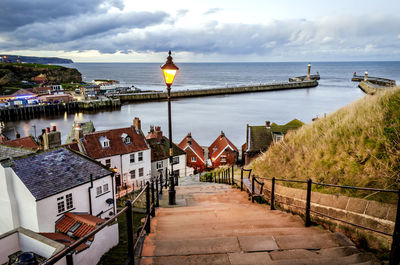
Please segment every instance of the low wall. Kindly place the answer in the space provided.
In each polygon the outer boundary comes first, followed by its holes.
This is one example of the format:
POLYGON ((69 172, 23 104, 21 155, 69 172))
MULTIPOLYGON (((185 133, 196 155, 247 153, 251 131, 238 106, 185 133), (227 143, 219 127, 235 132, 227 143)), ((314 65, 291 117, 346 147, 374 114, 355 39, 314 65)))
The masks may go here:
MULTIPOLYGON (((197 97, 219 95, 229 94, 246 93, 282 90, 293 89, 308 88, 317 86, 318 82, 315 80, 309 80, 311 81, 295 82, 286 82, 274 84, 269 84, 249 86, 243 86, 223 88, 206 89, 190 90, 171 91, 171 97, 174 98, 197 97)), ((121 95, 114 95, 122 101, 146 101, 163 100, 167 99, 167 92, 161 92, 157 93, 137 93, 121 95)))
MULTIPOLYGON (((375 249, 390 249, 392 237, 364 229, 314 213, 312 211, 314 211, 357 225, 384 232, 389 234, 393 234, 396 215, 396 205, 356 198, 349 197, 342 195, 335 195, 312 192, 311 194, 311 221, 322 224, 333 230, 338 230, 344 232, 351 238, 356 241, 367 240, 368 247, 375 249)), ((275 184, 275 205, 280 208, 300 215, 304 216, 305 212, 307 191, 301 189, 291 188, 275 184)), ((267 201, 270 202, 271 196, 271 182, 265 182, 263 193, 267 201)))

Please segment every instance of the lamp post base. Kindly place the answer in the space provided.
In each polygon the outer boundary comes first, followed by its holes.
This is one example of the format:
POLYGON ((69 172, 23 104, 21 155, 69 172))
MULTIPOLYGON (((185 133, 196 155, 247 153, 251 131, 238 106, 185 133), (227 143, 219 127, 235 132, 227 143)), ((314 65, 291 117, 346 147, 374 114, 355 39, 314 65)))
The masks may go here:
POLYGON ((172 205, 176 205, 176 191, 174 190, 170 190, 168 191, 169 197, 169 203, 167 204, 172 205))

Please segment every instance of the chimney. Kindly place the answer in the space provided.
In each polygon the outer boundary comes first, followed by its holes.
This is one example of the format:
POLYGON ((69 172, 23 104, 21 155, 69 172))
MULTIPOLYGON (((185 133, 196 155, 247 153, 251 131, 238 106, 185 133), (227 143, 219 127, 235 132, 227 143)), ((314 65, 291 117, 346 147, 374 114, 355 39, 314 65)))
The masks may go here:
POLYGON ((56 126, 52 126, 52 131, 55 132, 56 130, 56 126))
POLYGON ((75 128, 74 133, 74 140, 78 142, 80 138, 81 139, 83 136, 83 131, 80 124, 78 123, 75 128))
POLYGON ((308 67, 307 74, 307 78, 305 79, 310 80, 311 70, 311 65, 309 62, 308 67))
POLYGON ((366 71, 364 75, 364 81, 367 81, 368 79, 368 71, 366 71))
POLYGON ((50 127, 48 127, 47 126, 46 131, 43 135, 42 133, 43 143, 43 149, 46 150, 55 148, 61 146, 61 133, 57 131, 55 131, 56 127, 54 125, 53 127, 53 131, 50 131, 50 127))
POLYGON ((133 121, 133 123, 134 127, 138 130, 141 130, 141 122, 139 118, 137 117, 135 117, 133 121))
POLYGON ((16 139, 19 139, 20 138, 20 134, 21 133, 17 132, 15 134, 16 139))
POLYGON ((190 146, 192 143, 192 137, 190 131, 187 136, 188 140, 187 141, 190 146))
POLYGON ((221 129, 220 138, 222 139, 225 135, 223 131, 221 129))
POLYGON ((155 129, 155 131, 157 142, 161 142, 161 141, 163 137, 162 133, 161 128, 160 126, 156 126, 155 129))
POLYGON ((266 127, 269 128, 270 128, 270 121, 266 121, 266 127))

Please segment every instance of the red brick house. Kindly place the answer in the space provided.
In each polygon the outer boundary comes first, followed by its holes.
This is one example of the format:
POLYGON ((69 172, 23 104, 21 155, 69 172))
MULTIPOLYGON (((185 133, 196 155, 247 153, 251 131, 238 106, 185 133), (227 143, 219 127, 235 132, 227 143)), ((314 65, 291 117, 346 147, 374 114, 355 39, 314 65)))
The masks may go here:
POLYGON ((179 147, 186 152, 186 156, 187 166, 190 167, 194 168, 197 172, 201 172, 205 169, 205 165, 204 152, 202 147, 192 138, 191 133, 188 133, 186 137, 178 144, 179 147))
POLYGON ((221 133, 217 138, 210 146, 208 149, 209 153, 209 157, 211 161, 213 167, 217 167, 225 165, 232 165, 236 163, 238 156, 238 150, 234 144, 226 137, 223 131, 221 131, 221 133))

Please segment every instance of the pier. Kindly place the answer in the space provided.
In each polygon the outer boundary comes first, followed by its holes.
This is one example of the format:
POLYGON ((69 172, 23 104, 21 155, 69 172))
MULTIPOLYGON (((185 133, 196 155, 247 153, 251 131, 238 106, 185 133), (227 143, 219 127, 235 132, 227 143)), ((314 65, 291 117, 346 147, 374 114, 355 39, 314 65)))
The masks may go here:
MULTIPOLYGON (((239 86, 235 87, 219 88, 209 89, 187 90, 180 90, 171 92, 171 96, 174 98, 178 98, 199 97, 221 95, 244 93, 249 93, 271 91, 308 88, 316 87, 319 83, 315 80, 307 80, 309 81, 293 82, 287 82, 266 84, 254 85, 239 86)), ((144 93, 122 94, 117 94, 111 95, 115 98, 119 98, 123 102, 133 102, 150 101, 167 100, 167 92, 158 92, 156 93, 144 93)))
POLYGON ((352 81, 356 82, 367 81, 373 84, 381 86, 394 86, 396 85, 396 81, 391 79, 376 77, 368 76, 368 72, 366 72, 364 76, 354 74, 352 78, 352 81))
POLYGON ((4 121, 27 120, 43 116, 47 116, 64 114, 65 112, 70 113, 74 113, 82 111, 94 111, 102 109, 115 109, 121 107, 121 103, 119 99, 110 99, 106 100, 94 100, 74 102, 60 103, 56 104, 36 105, 21 106, 4 108, 0 108, 0 121, 4 121))

